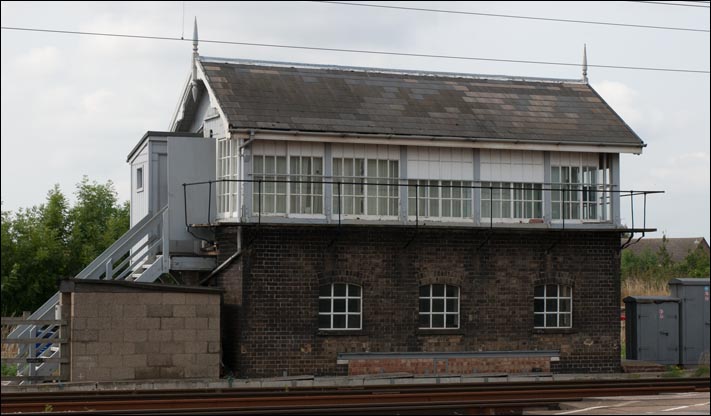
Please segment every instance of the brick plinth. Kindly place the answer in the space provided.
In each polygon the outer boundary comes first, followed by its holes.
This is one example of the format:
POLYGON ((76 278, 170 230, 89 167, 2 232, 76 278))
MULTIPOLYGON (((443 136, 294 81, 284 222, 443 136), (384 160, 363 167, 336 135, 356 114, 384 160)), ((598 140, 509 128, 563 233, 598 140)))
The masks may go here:
MULTIPOLYGON (((239 237, 244 251, 214 282, 225 291, 223 310, 240 316, 224 320, 223 339, 231 344, 225 345, 223 361, 237 376, 260 377, 290 375, 346 375, 349 366, 337 363, 337 354, 348 352, 438 352, 552 350, 560 351, 560 361, 549 363, 552 372, 611 372, 620 370, 619 319, 620 274, 619 233, 608 231, 546 231, 478 230, 458 228, 411 228, 397 227, 268 225, 243 227, 226 225, 217 228, 217 238, 223 260, 233 254, 239 237), (336 282, 362 285, 363 329, 355 331, 319 331, 318 326, 318 286, 336 282), (444 283, 460 287, 460 329, 439 331, 418 329, 418 286, 433 283, 444 283), (534 329, 533 298, 534 287, 541 284, 564 284, 573 288, 573 325, 571 329, 553 330, 534 329)), ((521 363, 522 368, 534 365, 521 363)))

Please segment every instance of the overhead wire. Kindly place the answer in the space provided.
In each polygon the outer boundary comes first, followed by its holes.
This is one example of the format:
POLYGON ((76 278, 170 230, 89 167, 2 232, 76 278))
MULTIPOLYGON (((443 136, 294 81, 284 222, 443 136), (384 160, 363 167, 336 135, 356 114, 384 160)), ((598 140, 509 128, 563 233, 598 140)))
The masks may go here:
MULTIPOLYGON (((306 46, 232 41, 200 39, 202 43, 222 44, 259 47, 306 50, 383 55, 430 58, 498 62, 580 67, 580 63, 507 59, 449 55, 385 51, 377 50, 365 50, 306 46)), ((191 39, 183 39, 175 37, 125 34, 113 33, 60 30, 20 27, 2 26, 0 29, 5 30, 50 33, 123 38, 180 41, 191 41, 191 39)), ((588 64, 587 66, 593 68, 621 69, 632 70, 709 74, 711 71, 694 69, 630 66, 595 64, 588 64)))
POLYGON ((652 4, 668 6, 677 6, 688 7, 707 8, 711 8, 711 7, 700 5, 685 4, 677 3, 664 2, 648 1, 629 1, 627 2, 636 3, 641 3, 652 4))
POLYGON ((647 25, 623 23, 581 20, 552 18, 529 16, 487 13, 456 10, 436 9, 374 4, 360 3, 337 1, 309 1, 313 3, 320 3, 333 5, 352 6, 408 11, 440 13, 502 18, 518 19, 553 22, 599 25, 648 29, 683 31, 711 33, 711 30, 706 29, 662 26, 647 25))

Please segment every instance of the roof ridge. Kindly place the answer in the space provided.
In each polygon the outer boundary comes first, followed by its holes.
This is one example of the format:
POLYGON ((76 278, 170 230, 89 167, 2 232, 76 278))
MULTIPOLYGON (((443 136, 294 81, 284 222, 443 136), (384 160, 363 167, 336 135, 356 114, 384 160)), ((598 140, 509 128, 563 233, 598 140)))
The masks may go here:
POLYGON ((251 60, 251 59, 230 58, 200 56, 199 61, 206 63, 218 63, 263 66, 314 69, 353 71, 372 73, 395 74, 421 76, 444 77, 475 79, 507 81, 520 81, 537 82, 560 83, 570 83, 586 85, 588 84, 581 79, 550 78, 542 77, 530 77, 506 75, 482 74, 413 70, 386 68, 332 65, 292 62, 251 60))

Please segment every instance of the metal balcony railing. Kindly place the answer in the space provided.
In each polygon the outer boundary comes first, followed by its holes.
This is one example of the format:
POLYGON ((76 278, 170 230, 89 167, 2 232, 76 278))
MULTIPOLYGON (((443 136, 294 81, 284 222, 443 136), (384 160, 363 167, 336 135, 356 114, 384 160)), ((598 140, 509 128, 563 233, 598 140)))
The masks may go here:
POLYGON ((555 183, 487 183, 468 181, 435 181, 405 180, 397 178, 347 178, 343 180, 324 180, 322 176, 296 176, 271 174, 267 177, 248 179, 221 179, 183 184, 185 201, 188 201, 188 192, 195 187, 207 187, 207 212, 202 214, 190 212, 186 202, 185 211, 185 223, 187 227, 197 224, 214 224, 211 213, 215 199, 223 206, 226 198, 240 202, 237 208, 228 212, 239 212, 239 222, 261 224, 264 217, 288 217, 297 222, 315 218, 340 225, 346 220, 367 221, 389 220, 416 227, 424 221, 436 221, 443 224, 452 223, 493 228, 495 224, 511 222, 547 223, 564 230, 567 224, 597 223, 619 225, 620 198, 630 197, 631 227, 623 229, 632 233, 650 231, 646 227, 647 195, 664 193, 664 191, 617 190, 612 185, 555 183), (525 209, 519 217, 513 212, 516 204, 539 204, 540 217, 525 216, 525 209), (635 198, 643 199, 643 228, 635 228, 635 198), (488 214, 501 204, 509 204, 508 217, 488 214), (457 215, 441 215, 444 211, 453 212, 450 207, 457 202, 461 205, 457 215), (553 218, 552 204, 559 204, 558 218, 553 218), (311 201, 310 209, 302 209, 303 204, 291 201, 311 201), (355 202, 361 208, 355 212, 347 208, 355 202), (374 212, 369 211, 373 203, 377 207, 374 212), (530 199, 526 193, 536 194, 530 199), (449 211, 442 209, 447 204, 449 211), (196 222, 189 218, 199 218, 196 222))

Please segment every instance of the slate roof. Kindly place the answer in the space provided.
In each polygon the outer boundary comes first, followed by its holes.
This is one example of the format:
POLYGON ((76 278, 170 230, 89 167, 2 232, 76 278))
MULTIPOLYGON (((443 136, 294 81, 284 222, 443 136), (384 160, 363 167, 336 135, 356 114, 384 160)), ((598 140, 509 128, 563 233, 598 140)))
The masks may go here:
POLYGON ((512 80, 488 79, 441 74, 423 74, 386 72, 364 69, 297 67, 209 61, 200 62, 209 83, 229 123, 237 128, 275 129, 322 132, 413 135, 555 143, 644 146, 641 140, 589 85, 579 82, 549 82, 537 80, 512 80))
MULTIPOLYGON (((671 259, 675 262, 683 261, 686 256, 692 251, 701 246, 706 255, 710 255, 709 245, 703 236, 693 238, 666 238, 666 247, 671 259)), ((637 243, 628 247, 625 249, 638 255, 648 251, 655 255, 662 246, 663 238, 644 238, 637 243)))

